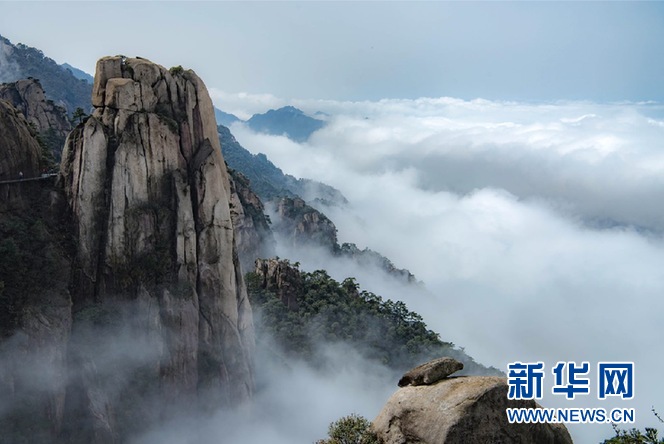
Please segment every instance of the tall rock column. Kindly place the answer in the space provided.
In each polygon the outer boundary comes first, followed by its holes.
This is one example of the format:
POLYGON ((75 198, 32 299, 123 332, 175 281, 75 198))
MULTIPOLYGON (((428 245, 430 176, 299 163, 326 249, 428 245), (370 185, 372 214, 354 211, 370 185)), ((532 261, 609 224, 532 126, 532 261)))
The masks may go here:
POLYGON ((132 432, 135 423, 143 419, 155 421, 189 404, 212 407, 237 405, 250 397, 253 389, 251 357, 254 342, 251 310, 239 266, 229 205, 231 194, 228 175, 220 149, 212 104, 204 84, 195 73, 178 67, 168 70, 143 58, 106 57, 98 61, 92 99, 95 112, 69 135, 63 154, 61 177, 78 241, 73 286, 74 319, 71 360, 81 372, 70 397, 70 414, 87 422, 89 442, 116 442, 132 432), (116 346, 107 339, 120 341, 119 347, 131 350, 126 357, 108 356, 106 351, 116 346), (107 362, 123 376, 109 372, 107 362))

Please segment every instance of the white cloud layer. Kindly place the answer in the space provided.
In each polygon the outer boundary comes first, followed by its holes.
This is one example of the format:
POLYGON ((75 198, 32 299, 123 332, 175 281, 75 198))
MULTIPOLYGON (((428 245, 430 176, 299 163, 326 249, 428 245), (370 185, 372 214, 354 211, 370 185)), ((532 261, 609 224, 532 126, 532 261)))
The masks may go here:
MULTIPOLYGON (((264 153, 288 174, 317 179, 339 188, 350 201, 350 207, 326 212, 337 225, 340 239, 379 251, 423 281, 435 297, 423 297, 398 289, 382 288, 384 296, 405 300, 441 337, 462 346, 480 362, 505 369, 507 362, 543 360, 549 369, 548 384, 553 380, 550 371, 557 361, 591 361, 591 367, 601 360, 635 361, 637 375, 636 400, 616 404, 622 407, 637 406, 637 425, 657 425, 649 407, 664 409, 664 388, 659 379, 664 360, 661 355, 664 278, 664 209, 660 201, 664 193, 664 111, 658 103, 612 104, 576 103, 524 104, 443 98, 370 102, 301 101, 295 104, 308 112, 320 110, 331 114, 329 126, 314 134, 308 143, 297 144, 285 138, 253 134, 240 124, 231 128, 239 141, 250 151, 264 153)), ((595 442, 612 435, 611 427, 585 425, 571 428, 578 442, 595 442)), ((542 402, 548 406, 583 407, 612 405, 596 400, 594 388, 589 397, 568 401, 549 394, 542 402)), ((376 279, 358 277, 360 284, 379 286, 376 279)))
POLYGON ((390 375, 386 368, 365 360, 347 347, 328 344, 321 346, 317 356, 321 368, 315 370, 308 364, 298 361, 289 360, 287 366, 277 365, 263 352, 259 353, 257 365, 259 391, 249 406, 231 411, 219 411, 208 417, 197 413, 184 412, 175 420, 132 440, 132 444, 181 444, 198 443, 211 444, 221 442, 256 444, 265 443, 278 444, 311 443, 325 437, 330 423, 353 412, 369 416, 379 410, 394 390, 394 375, 390 375))
POLYGON ((209 93, 213 101, 217 107, 225 112, 236 115, 240 119, 245 120, 249 119, 252 115, 264 112, 269 109, 276 109, 287 105, 286 101, 270 94, 252 94, 243 92, 237 93, 230 93, 214 88, 210 88, 209 93))

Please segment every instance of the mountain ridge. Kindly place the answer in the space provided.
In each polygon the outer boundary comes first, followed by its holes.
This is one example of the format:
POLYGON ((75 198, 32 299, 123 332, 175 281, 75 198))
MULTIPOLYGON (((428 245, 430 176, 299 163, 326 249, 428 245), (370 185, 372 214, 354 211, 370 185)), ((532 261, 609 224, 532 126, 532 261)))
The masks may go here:
POLYGON ((290 105, 275 109, 271 109, 264 113, 260 114, 254 114, 246 123, 251 129, 257 132, 280 136, 283 135, 297 142, 305 142, 316 131, 325 126, 325 121, 313 118, 307 115, 301 110, 290 105))
MULTIPOLYGON (((4 220, 0 211, 2 266, 12 267, 10 252, 39 251, 34 262, 58 268, 32 267, 35 273, 46 271, 58 281, 44 293, 35 292, 42 304, 19 310, 21 330, 2 334, 12 340, 0 344, 1 363, 12 362, 10 379, 0 365, 0 404, 10 396, 27 395, 27 402, 9 416, 0 416, 3 430, 32 433, 25 439, 37 443, 91 443, 124 442, 147 426, 202 407, 208 412, 221 405, 231 406, 253 396, 253 318, 246 294, 242 290, 241 243, 248 257, 265 253, 257 248, 269 242, 269 222, 259 197, 251 191, 249 179, 223 162, 223 145, 234 141, 236 150, 250 161, 259 160, 276 181, 267 181, 276 197, 281 191, 284 213, 295 212, 290 221, 296 236, 321 232, 323 244, 362 263, 375 263, 414 279, 407 270, 400 270, 378 253, 349 244, 338 245, 334 223, 287 188, 280 188, 285 182, 301 193, 316 182, 285 175, 263 155, 253 155, 238 144, 227 128, 214 126, 214 112, 201 80, 194 73, 178 67, 168 70, 143 59, 118 56, 100 60, 91 99, 96 109, 69 134, 58 185, 39 194, 45 198, 33 211, 67 211, 67 216, 52 223, 57 227, 77 230, 74 239, 60 240, 37 220, 4 220), (31 363, 5 354, 18 337, 23 355, 39 354, 38 368, 49 368, 56 375, 45 402, 24 391, 29 384, 19 373, 31 363), (128 354, 120 367, 108 356, 95 355, 101 350, 115 350, 120 345, 128 354), (176 233, 178 246, 171 248, 161 232, 176 233), (223 286, 224 297, 209 297, 216 285, 223 286), (104 341, 109 335, 120 338, 120 342, 104 341)), ((310 342, 318 336, 331 341, 371 337, 366 350, 379 362, 394 363, 389 337, 372 330, 366 320, 376 321, 386 333, 412 332, 421 344, 399 342, 398 356, 408 354, 416 345, 428 350, 456 350, 424 326, 419 315, 408 311, 405 305, 361 290, 352 277, 338 283, 321 270, 303 274, 287 267, 276 266, 311 292, 308 296, 293 292, 282 298, 264 293, 267 309, 284 317, 272 319, 282 332, 310 342), (314 307, 309 318, 327 324, 328 330, 312 331, 313 323, 295 332, 288 323, 298 321, 292 311, 300 305, 314 307), (327 299, 332 294, 341 295, 345 306, 327 299), (362 306, 365 313, 359 317, 353 309, 362 306), (344 323, 352 324, 352 334, 345 332, 344 323)), ((346 199, 332 187, 317 183, 318 200, 327 195, 340 206, 346 199)), ((12 296, 5 273, 0 278, 0 303, 12 296)))
POLYGON ((0 83, 11 82, 32 77, 40 80, 48 98, 65 107, 68 113, 73 113, 77 108, 81 108, 87 113, 91 108, 91 99, 92 85, 84 80, 77 79, 72 71, 59 65, 52 59, 44 55, 41 50, 19 43, 15 45, 8 39, 0 35, 0 83))

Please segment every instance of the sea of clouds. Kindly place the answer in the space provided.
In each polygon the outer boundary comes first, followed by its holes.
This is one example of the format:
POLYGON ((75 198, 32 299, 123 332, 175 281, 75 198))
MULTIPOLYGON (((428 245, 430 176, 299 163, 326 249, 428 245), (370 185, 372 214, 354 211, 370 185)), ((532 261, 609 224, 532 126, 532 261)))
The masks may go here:
MULTIPOLYGON (((588 103, 524 104, 442 98, 369 102, 300 101, 293 104, 310 113, 323 111, 329 124, 301 145, 281 136, 255 134, 239 122, 230 128, 240 143, 254 153, 263 152, 287 174, 319 180, 338 188, 348 200, 348 204, 323 208, 339 229, 339 242, 353 242, 384 254, 399 268, 408 268, 423 285, 404 285, 375 267, 364 267, 314 248, 294 248, 278 237, 278 255, 301 262, 302 270, 326 269, 336 280, 354 276, 362 288, 392 299, 404 300, 410 309, 420 313, 429 327, 464 349, 479 362, 505 370, 511 361, 546 363, 543 404, 547 407, 636 408, 636 427, 661 426, 649 409, 664 411, 664 385, 661 381, 664 295, 664 212, 660 199, 664 194, 664 109, 655 103, 592 104, 588 103), (635 400, 597 400, 597 362, 635 362, 635 400), (558 361, 590 362, 590 394, 570 401, 551 393, 552 369, 558 361)), ((354 412, 373 420, 396 387, 396 375, 342 344, 319 344, 316 365, 278 357, 278 347, 261 342, 256 360, 256 394, 251 406, 208 414, 184 411, 170 421, 129 439, 135 444, 240 442, 245 443, 310 443, 324 436, 328 423, 354 412)), ((102 375, 119 390, 137 368, 155 362, 154 347, 123 331, 104 337, 99 349, 102 375)), ((244 116, 286 104, 274 96, 226 95, 219 108, 244 116)), ((26 352, 26 362, 36 362, 20 381, 35 392, 49 392, 61 379, 36 357, 26 352)), ((576 443, 597 443, 613 434, 610 424, 568 426, 576 443)), ((17 407, 0 399, 0 416, 17 407)), ((18 338, 5 344, 11 348, 18 338)))
MULTIPOLYGON (((358 269, 353 273, 362 287, 405 302, 446 340, 453 341, 480 362, 504 369, 510 361, 544 361, 547 369, 543 405, 554 407, 636 407, 638 427, 659 425, 650 408, 664 409, 664 386, 661 382, 664 296, 664 206, 664 107, 656 103, 615 103, 565 102, 538 104, 440 98, 370 102, 301 101, 289 102, 309 113, 323 111, 329 124, 301 145, 284 137, 253 133, 239 122, 230 128, 240 143, 254 153, 262 152, 287 173, 328 183, 342 191, 349 205, 324 209, 339 229, 339 242, 353 242, 380 252, 424 282, 427 292, 413 291, 395 285, 376 273, 358 269), (636 378, 635 400, 596 400, 596 365, 600 361, 634 361, 636 378), (551 394, 552 367, 559 361, 590 361, 591 394, 569 401, 551 394)), ((287 104, 271 95, 230 94, 211 90, 219 108, 243 117, 287 104)), ((327 258, 301 252, 303 267, 330 269, 333 276, 342 279, 354 271, 327 258)), ((610 426, 577 425, 570 428, 577 442, 597 442, 613 434, 610 426)))

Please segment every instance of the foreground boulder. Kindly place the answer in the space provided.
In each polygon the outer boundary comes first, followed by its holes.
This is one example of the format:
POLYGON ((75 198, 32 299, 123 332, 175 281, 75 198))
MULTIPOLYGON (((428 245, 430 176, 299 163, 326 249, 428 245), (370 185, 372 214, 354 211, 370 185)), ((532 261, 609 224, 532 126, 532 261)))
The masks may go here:
POLYGON ((444 357, 426 363, 416 367, 404 374, 398 383, 399 387, 411 385, 430 385, 447 377, 457 371, 463 369, 463 363, 452 358, 444 357))
POLYGON ((489 443, 518 444, 571 444, 572 440, 564 426, 553 424, 509 424, 505 412, 508 407, 536 408, 537 404, 533 401, 512 401, 507 399, 508 387, 505 378, 489 376, 438 378, 443 368, 454 368, 454 363, 438 361, 421 366, 406 374, 424 385, 408 385, 398 390, 388 401, 373 423, 373 429, 383 444, 485 444, 489 443), (423 381, 432 378, 431 384, 423 381))

